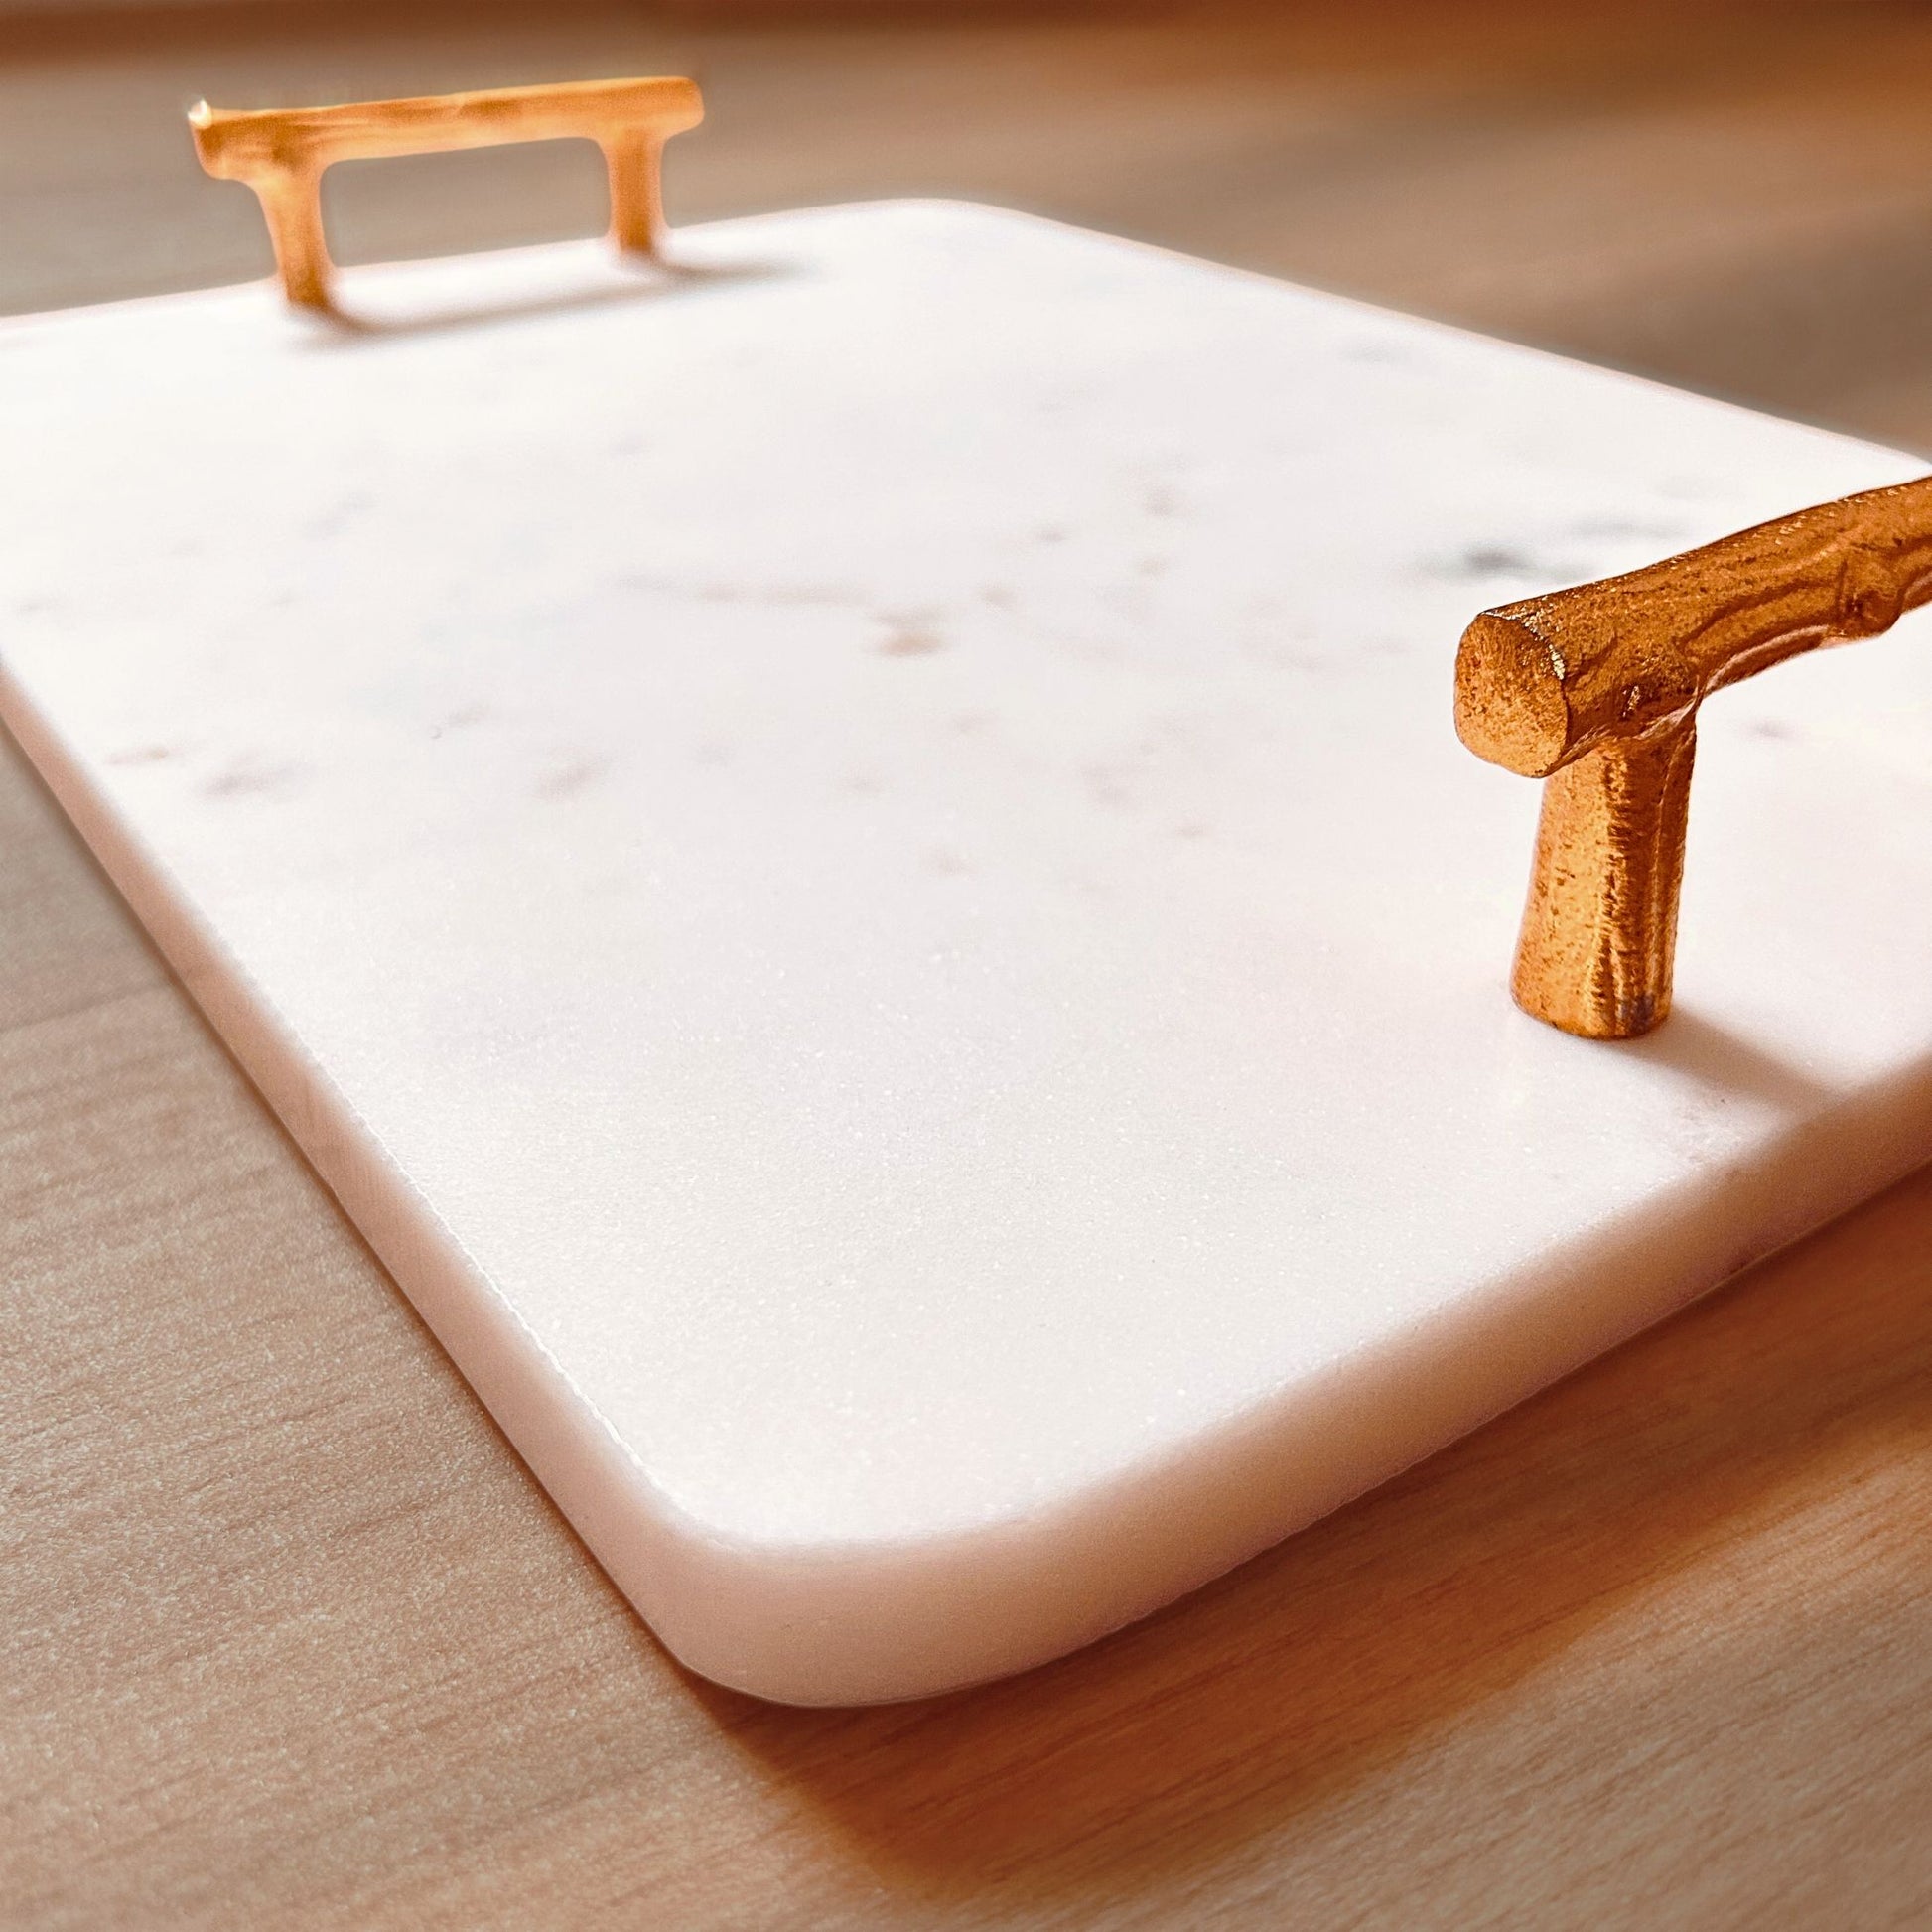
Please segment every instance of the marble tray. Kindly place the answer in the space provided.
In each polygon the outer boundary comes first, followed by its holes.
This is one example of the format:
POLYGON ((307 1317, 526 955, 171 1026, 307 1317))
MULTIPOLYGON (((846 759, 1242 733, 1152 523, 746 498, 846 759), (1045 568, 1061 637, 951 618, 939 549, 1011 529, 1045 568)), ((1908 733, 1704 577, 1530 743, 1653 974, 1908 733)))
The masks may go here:
POLYGON ((554 1497, 666 1644, 695 1670, 767 1697, 810 1703, 903 1698, 1027 1667, 1143 1614, 1392 1473, 1932 1155, 1932 643, 1923 615, 1884 639, 1788 665, 1705 708, 1674 1020, 1638 1044, 1586 1044, 1517 1014, 1504 991, 1537 788, 1477 762, 1451 734, 1449 666, 1476 608, 1637 564, 1809 501, 1918 475, 1911 458, 1311 293, 987 209, 899 205, 782 215, 681 233, 677 274, 623 271, 589 244, 352 273, 353 328, 299 320, 256 286, 0 324, 0 700, 8 723, 224 1037, 554 1497))

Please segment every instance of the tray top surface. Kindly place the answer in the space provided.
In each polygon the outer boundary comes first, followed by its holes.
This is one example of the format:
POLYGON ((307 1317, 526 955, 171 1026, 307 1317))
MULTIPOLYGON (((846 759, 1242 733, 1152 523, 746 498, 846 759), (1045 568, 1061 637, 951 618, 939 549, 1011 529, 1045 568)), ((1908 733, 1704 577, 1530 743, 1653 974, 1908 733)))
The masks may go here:
MULTIPOLYGON (((621 272, 577 245, 350 274, 362 327, 305 324, 255 287, 0 324, 0 384, 12 451, 0 488, 0 648, 15 725, 123 837, 384 1170, 447 1229, 495 1309, 622 1449, 641 1537, 885 1576, 888 1555, 1119 1510, 1145 1472, 1196 1464, 1224 1519, 1202 1574, 1287 1528, 1230 1443, 1422 1335, 1506 1303, 1534 1311, 1531 1385, 1610 1332, 1563 1337, 1555 1301, 1597 1265, 1633 1271, 1628 1327, 1796 1230, 1766 1175, 1841 1113, 1906 1096, 1877 1134, 1919 1154, 1932 1016, 1932 661, 1921 617, 1888 638, 1790 665, 1706 707, 1673 1022, 1642 1043, 1588 1045, 1517 1014, 1504 989, 1537 792, 1462 752, 1450 729, 1449 673, 1459 629, 1478 607, 1633 566, 1810 501, 1919 474, 1901 455, 1298 289, 985 209, 904 205, 774 216, 682 233, 676 275, 621 272), (1699 1230, 1695 1283, 1642 1245, 1664 1226, 1699 1230)), ((1323 1480, 1338 1495, 1389 1470, 1357 1445, 1323 1480)), ((1456 1426, 1523 1391, 1501 1368, 1456 1426)), ((1123 1581, 1116 1621, 1153 1587, 1123 1581)))

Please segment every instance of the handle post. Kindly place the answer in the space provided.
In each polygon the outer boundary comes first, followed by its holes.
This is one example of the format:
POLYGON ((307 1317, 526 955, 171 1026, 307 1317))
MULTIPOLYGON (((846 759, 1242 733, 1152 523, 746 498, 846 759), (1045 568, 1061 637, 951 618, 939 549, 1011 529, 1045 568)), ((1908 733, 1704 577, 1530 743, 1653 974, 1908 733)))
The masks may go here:
POLYGON ((315 309, 328 309, 333 269, 320 209, 320 169, 295 166, 264 171, 249 182, 260 204, 287 301, 296 306, 315 309))
POLYGON ((1694 720, 1635 740, 1612 739, 1560 769, 1544 782, 1531 882, 1511 978, 1517 1004, 1565 1031, 1591 1038, 1624 1038, 1644 1034, 1668 1018, 1696 738, 1694 720))
POLYGON ((619 250, 650 256, 658 254, 664 232, 661 193, 662 139, 647 132, 610 137, 603 144, 610 184, 611 239, 619 250))

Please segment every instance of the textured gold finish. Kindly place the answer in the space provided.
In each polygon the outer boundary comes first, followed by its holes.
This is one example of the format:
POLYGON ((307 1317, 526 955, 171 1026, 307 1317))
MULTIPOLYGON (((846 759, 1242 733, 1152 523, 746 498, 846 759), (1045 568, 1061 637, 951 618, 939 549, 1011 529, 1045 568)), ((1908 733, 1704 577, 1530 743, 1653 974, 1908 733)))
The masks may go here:
POLYGON ((1464 632, 1456 665, 1455 724, 1463 743, 1485 759, 1546 781, 1531 886, 1511 986, 1526 1011, 1572 1034, 1604 1039, 1637 1036, 1667 1018, 1699 703, 1711 692, 1796 654, 1885 631, 1907 608, 1932 600, 1932 478, 1808 508, 1641 570, 1481 613, 1464 632))
POLYGON ((215 110, 203 101, 189 115, 198 156, 208 175, 243 182, 257 194, 267 222, 286 296, 299 307, 328 308, 332 271, 320 207, 320 176, 333 162, 570 137, 593 138, 604 151, 610 178, 613 241, 623 250, 654 253, 662 230, 659 185, 661 147, 670 136, 698 125, 703 109, 697 85, 685 78, 655 77, 546 85, 302 109, 247 111, 215 110))

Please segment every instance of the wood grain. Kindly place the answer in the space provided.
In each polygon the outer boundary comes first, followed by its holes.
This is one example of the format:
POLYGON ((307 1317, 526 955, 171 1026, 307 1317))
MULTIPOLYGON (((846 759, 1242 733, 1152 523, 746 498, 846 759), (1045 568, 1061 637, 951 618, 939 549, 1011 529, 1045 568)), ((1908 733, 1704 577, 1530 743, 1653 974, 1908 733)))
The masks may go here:
MULTIPOLYGON (((937 1703, 862 1713, 783 1712, 705 1687, 671 1667, 597 1571, 177 990, 9 747, 0 782, 0 1921, 29 1926, 1922 1926, 1932 1907, 1932 1174, 1923 1174, 1395 1483, 1145 1625, 1028 1678, 937 1703)), ((266 268, 251 209, 198 180, 177 117, 194 95, 398 91, 695 65, 715 114, 669 187, 684 215, 872 189, 952 188, 1035 205, 1632 361, 1905 440, 1932 431, 1932 131, 1922 11, 1835 6, 1781 12, 1740 38, 1734 13, 1301 9, 1290 22, 1097 20, 663 34, 620 15, 158 17, 92 40, 70 23, 18 31, 0 79, 1 286, 15 307, 266 268), (57 163, 20 128, 91 105, 116 137, 57 163)), ((426 175, 366 207, 371 252, 404 253, 418 212, 439 246, 553 232, 572 193, 599 225, 595 156, 586 175, 426 175)))

